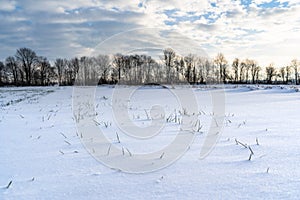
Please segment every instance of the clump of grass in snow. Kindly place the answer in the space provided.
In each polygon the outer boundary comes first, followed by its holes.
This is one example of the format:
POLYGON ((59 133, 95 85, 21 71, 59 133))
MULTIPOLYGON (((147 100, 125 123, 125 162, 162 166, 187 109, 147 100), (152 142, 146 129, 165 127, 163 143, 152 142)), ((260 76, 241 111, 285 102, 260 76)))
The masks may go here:
POLYGON ((64 133, 60 132, 61 135, 66 139, 67 139, 66 135, 64 133))
POLYGON ((116 132, 117 139, 118 143, 120 143, 120 139, 118 133, 116 132))
POLYGON ((250 151, 250 155, 248 160, 250 161, 251 160, 253 155, 254 155, 254 153, 250 146, 248 146, 248 148, 250 151))
POLYGON ((246 121, 244 121, 238 125, 238 129, 239 128, 243 125, 246 125, 246 121))
POLYGON ((9 188, 12 184, 12 179, 5 188, 5 189, 9 189, 9 188))
POLYGON ((200 120, 198 118, 194 125, 194 129, 195 128, 197 129, 194 131, 199 132, 200 132, 200 131, 203 127, 201 124, 200 120))
POLYGON ((109 149, 108 147, 107 155, 109 155, 111 148, 112 145, 110 143, 109 149))
POLYGON ((183 108, 183 115, 188 115, 188 113, 186 108, 183 108))
POLYGON ((165 153, 163 152, 160 157, 159 159, 162 159, 163 158, 165 153))
POLYGON ((100 123, 95 120, 92 120, 95 122, 96 126, 100 126, 102 124, 100 123))
POLYGON ((146 109, 144 109, 147 119, 148 120, 150 120, 150 117, 146 109))
POLYGON ((240 145, 239 144, 246 148, 248 148, 247 144, 245 144, 241 142, 236 139, 235 138, 236 145, 240 145))
POLYGON ((108 128, 109 124, 111 127, 111 122, 106 121, 108 122, 103 122, 105 126, 105 128, 108 128))
POLYGON ((168 115, 170 116, 166 118, 166 122, 171 122, 172 120, 172 115, 168 115))
POLYGON ((122 154, 124 157, 125 154, 124 147, 122 147, 122 154))
POLYGON ((216 127, 219 127, 219 125, 215 117, 214 119, 213 117, 216 127))
POLYGON ((259 145, 259 142, 257 137, 256 140, 256 144, 259 145))
POLYGON ((160 183, 164 178, 164 176, 161 176, 160 178, 155 181, 158 183, 160 183))
POLYGON ((132 153, 128 150, 130 149, 126 148, 127 152, 128 152, 130 157, 132 156, 132 153))
POLYGON ((249 149, 250 153, 248 160, 250 161, 251 160, 253 155, 254 155, 254 153, 251 147, 246 144, 245 144, 241 142, 236 139, 235 138, 236 145, 240 145, 244 147, 245 148, 249 149))

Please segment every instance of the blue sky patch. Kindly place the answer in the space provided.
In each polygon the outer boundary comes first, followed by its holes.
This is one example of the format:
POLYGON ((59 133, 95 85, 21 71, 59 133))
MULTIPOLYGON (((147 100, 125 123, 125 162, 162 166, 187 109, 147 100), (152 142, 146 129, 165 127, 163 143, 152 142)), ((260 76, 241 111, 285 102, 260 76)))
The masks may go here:
POLYGON ((269 8, 282 7, 280 8, 288 7, 289 3, 288 2, 284 2, 282 3, 277 0, 273 0, 273 1, 267 3, 259 4, 258 7, 263 8, 269 8))

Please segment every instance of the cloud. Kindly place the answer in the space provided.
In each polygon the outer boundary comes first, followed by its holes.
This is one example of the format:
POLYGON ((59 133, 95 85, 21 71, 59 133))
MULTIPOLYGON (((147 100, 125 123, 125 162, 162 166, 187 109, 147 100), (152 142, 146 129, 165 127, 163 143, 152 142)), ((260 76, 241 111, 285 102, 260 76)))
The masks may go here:
MULTIPOLYGON (((176 32, 189 38, 207 52, 210 58, 222 51, 229 60, 236 57, 256 59, 262 65, 266 65, 270 62, 274 62, 279 66, 288 64, 290 59, 299 58, 300 54, 295 44, 299 44, 300 20, 300 4, 298 0, 254 0, 247 3, 233 0, 180 1, 176 0, 165 1, 151 0, 134 0, 130 1, 116 0, 66 0, 62 1, 54 0, 34 1, 36 0, 8 1, 0 1, 0 19, 0 35, 1 43, 0 60, 4 60, 8 55, 14 55, 16 49, 24 46, 34 49, 39 54, 54 59, 58 57, 65 57, 69 58, 75 56, 89 55, 96 52, 98 44, 116 34, 138 28, 152 27, 158 30, 152 37, 146 32, 142 38, 141 33, 129 35, 121 41, 120 48, 116 48, 116 51, 137 43, 148 45, 151 43, 155 46, 160 42, 166 45, 171 41, 179 47, 181 42, 174 37, 170 40, 166 39, 167 35, 158 33, 164 30, 176 32)), ((182 47, 186 46, 182 41, 182 47)))
POLYGON ((0 0, 0 6, 1 4, 0 9, 0 11, 4 11, 7 12, 15 10, 16 6, 16 2, 15 1, 7 0, 0 0))

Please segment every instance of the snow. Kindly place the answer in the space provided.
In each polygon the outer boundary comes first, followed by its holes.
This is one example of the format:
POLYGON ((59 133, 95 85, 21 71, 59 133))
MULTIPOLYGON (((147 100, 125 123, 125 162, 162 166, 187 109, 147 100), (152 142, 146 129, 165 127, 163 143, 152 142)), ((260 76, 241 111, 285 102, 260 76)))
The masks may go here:
MULTIPOLYGON (((298 109, 300 105, 300 97, 297 87, 291 86, 227 85, 224 90, 226 98, 225 105, 225 117, 223 130, 214 148, 208 156, 203 159, 199 159, 202 146, 212 119, 212 106, 210 92, 222 90, 222 86, 177 86, 173 89, 168 89, 156 87, 140 87, 130 100, 130 108, 128 112, 135 125, 146 127, 150 124, 145 110, 150 113, 151 106, 160 105, 165 111, 165 117, 171 115, 175 109, 180 110, 180 101, 173 96, 169 91, 189 89, 193 91, 196 97, 201 114, 199 118, 203 127, 200 131, 195 133, 195 139, 187 152, 173 164, 160 170, 148 173, 136 174, 122 172, 106 166, 94 158, 85 148, 77 131, 72 109, 72 101, 73 87, 52 87, 0 88, 0 199, 234 199, 298 199, 300 192, 300 170, 298 169, 300 161, 300 114, 298 109), (250 149, 236 144, 236 140, 251 147, 254 154, 249 162, 250 149), (12 184, 6 188, 11 180, 12 184)), ((179 127, 174 122, 166 123, 162 132, 149 139, 141 140, 125 135, 116 127, 111 109, 114 86, 98 86, 96 94, 96 98, 99 127, 110 141, 119 148, 125 147, 134 153, 149 153, 166 147, 175 137, 179 127), (120 144, 116 137, 116 129, 119 135, 120 144)))

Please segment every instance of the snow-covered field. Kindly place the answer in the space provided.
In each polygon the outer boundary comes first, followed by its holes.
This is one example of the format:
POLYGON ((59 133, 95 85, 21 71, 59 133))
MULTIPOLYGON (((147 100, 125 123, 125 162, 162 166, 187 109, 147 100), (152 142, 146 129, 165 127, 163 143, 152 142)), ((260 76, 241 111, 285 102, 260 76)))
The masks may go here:
MULTIPOLYGON (((83 146, 76 125, 72 109, 72 87, 62 87, 0 88, 0 199, 128 199, 298 199, 300 195, 300 172, 298 168, 300 163, 300 95, 297 88, 292 86, 225 86, 225 118, 222 132, 212 152, 204 159, 199 159, 202 145, 213 117, 210 91, 221 90, 221 86, 215 87, 197 86, 189 89, 193 91, 197 99, 199 108, 197 112, 201 125, 195 132, 195 140, 186 153, 175 163, 163 169, 149 173, 139 174, 132 174, 109 168, 93 158, 83 146), (252 150, 254 154, 248 161, 252 150)), ((149 109, 154 105, 160 105, 165 111, 166 124, 160 133, 148 140, 137 140, 119 132, 117 137, 115 123, 110 109, 114 102, 112 96, 113 86, 99 86, 95 98, 97 114, 97 124, 111 142, 120 148, 130 149, 132 153, 149 153, 165 147, 173 140, 176 135, 179 124, 172 119, 172 113, 182 112, 177 100, 170 91, 188 89, 183 86, 177 86, 168 90, 160 87, 143 87, 136 91, 130 100, 130 108, 128 114, 135 125, 142 127, 149 125, 149 109)))

